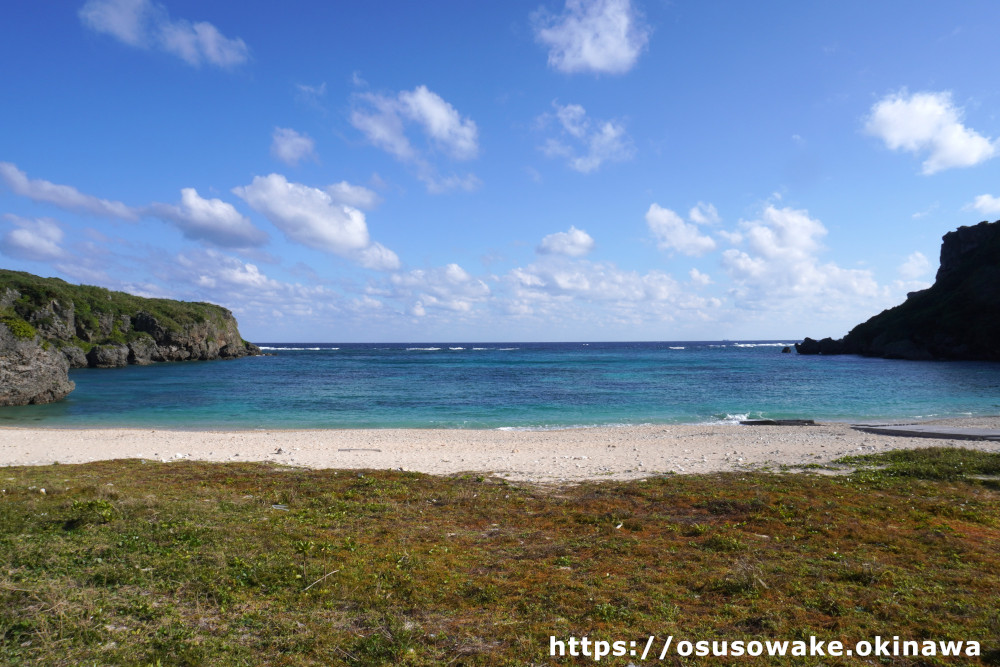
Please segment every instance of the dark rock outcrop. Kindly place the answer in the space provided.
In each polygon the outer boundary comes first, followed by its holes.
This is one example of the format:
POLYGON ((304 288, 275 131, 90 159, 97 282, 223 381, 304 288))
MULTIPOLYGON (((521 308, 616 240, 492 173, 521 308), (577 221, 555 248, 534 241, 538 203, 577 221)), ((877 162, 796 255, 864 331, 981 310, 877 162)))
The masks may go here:
POLYGON ((58 279, 42 278, 21 272, 0 270, 0 406, 53 401, 63 397, 74 388, 67 375, 68 367, 108 368, 167 361, 227 359, 261 354, 259 348, 241 338, 235 318, 229 310, 213 304, 142 298, 97 287, 72 285, 58 279))
POLYGON ((818 342, 808 338, 795 346, 799 354, 851 354, 917 360, 947 359, 1000 361, 1000 221, 961 227, 943 237, 939 267, 934 284, 928 289, 909 293, 905 302, 876 316, 854 328, 840 341, 825 339, 818 342))

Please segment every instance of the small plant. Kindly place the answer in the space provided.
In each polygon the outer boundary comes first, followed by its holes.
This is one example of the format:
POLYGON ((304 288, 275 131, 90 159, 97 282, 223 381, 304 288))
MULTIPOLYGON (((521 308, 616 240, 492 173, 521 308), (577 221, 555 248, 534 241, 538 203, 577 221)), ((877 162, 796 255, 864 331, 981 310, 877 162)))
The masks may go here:
POLYGON ((0 317, 0 321, 7 326, 11 333, 19 340, 32 340, 37 334, 36 329, 30 324, 21 318, 10 315, 0 317))
POLYGON ((721 534, 714 534, 702 543, 702 548, 710 551, 723 552, 735 552, 745 550, 746 546, 742 541, 735 537, 721 534))

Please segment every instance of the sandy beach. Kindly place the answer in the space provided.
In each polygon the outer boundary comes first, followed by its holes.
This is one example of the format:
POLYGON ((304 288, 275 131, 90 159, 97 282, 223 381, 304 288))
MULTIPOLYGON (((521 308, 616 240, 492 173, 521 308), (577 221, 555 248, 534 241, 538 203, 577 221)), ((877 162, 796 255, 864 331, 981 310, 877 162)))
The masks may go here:
MULTIPOLYGON (((313 468, 362 469, 399 469, 444 475, 466 472, 490 474, 513 480, 549 482, 571 482, 589 479, 631 479, 670 472, 684 474, 824 464, 844 455, 933 446, 960 446, 995 452, 1000 451, 999 442, 889 436, 862 432, 844 423, 824 423, 811 426, 748 426, 733 424, 619 426, 542 431, 379 429, 322 430, 190 431, 111 428, 89 429, 0 428, 0 466, 66 464, 125 458, 136 458, 163 461, 262 461, 313 468)), ((920 424, 999 429, 1000 417, 929 421, 920 424)))

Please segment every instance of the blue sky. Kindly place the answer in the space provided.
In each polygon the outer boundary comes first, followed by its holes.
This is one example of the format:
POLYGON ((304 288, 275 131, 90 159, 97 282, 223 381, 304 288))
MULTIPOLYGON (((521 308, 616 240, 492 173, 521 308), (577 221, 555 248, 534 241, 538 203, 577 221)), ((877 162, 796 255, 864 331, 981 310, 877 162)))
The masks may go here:
POLYGON ((853 326, 932 282, 942 235, 958 226, 999 218, 1000 91, 991 49, 1000 6, 992 2, 706 2, 603 0, 512 2, 239 2, 88 0, 10 5, 0 26, 0 86, 0 259, 3 267, 146 295, 219 303, 235 311, 245 338, 257 341, 421 341, 795 339, 843 334, 853 326))

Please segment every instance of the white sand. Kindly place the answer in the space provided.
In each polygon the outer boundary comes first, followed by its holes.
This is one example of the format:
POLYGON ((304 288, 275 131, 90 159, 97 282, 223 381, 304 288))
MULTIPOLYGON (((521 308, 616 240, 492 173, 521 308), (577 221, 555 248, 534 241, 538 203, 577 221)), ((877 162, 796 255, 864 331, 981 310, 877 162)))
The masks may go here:
MULTIPOLYGON (((184 431, 133 429, 74 429, 0 428, 0 466, 80 463, 106 459, 139 458, 155 460, 262 461, 314 468, 366 469, 401 469, 436 474, 468 472, 492 474, 514 480, 568 482, 589 479, 629 479, 669 472, 694 473, 823 464, 844 455, 933 446, 958 446, 1000 452, 999 442, 912 438, 867 434, 840 423, 827 423, 814 426, 654 425, 535 431, 388 429, 235 431, 184 431)), ((943 425, 1000 429, 1000 417, 922 422, 943 425)))

